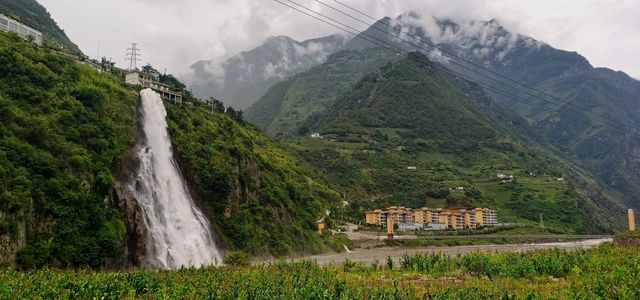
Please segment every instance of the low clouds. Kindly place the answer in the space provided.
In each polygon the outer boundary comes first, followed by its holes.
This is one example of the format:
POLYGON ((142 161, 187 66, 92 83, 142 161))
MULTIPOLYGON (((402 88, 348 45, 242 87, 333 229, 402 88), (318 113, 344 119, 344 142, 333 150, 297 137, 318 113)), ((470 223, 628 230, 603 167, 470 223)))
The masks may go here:
MULTIPOLYGON (((167 68, 169 72, 185 75, 192 63, 202 60, 221 61, 239 52, 258 46, 269 36, 286 35, 298 40, 302 40, 336 33, 338 30, 283 6, 272 0, 103 0, 39 0, 68 34, 88 55, 112 57, 119 65, 124 65, 124 54, 129 42, 138 42, 143 51, 143 63, 149 62, 161 69, 167 68)), ((450 18, 460 23, 476 20, 496 19, 509 30, 527 35, 556 47, 581 53, 596 66, 604 66, 624 71, 640 79, 640 62, 637 58, 640 41, 637 36, 640 20, 637 16, 640 6, 640 1, 610 0, 525 1, 431 0, 345 0, 343 1, 376 17, 396 16, 411 10, 423 16, 435 16, 439 18, 450 18)), ((346 18, 313 0, 294 0, 306 6, 314 8, 346 22, 346 18)), ((351 26, 364 30, 366 26, 353 21, 348 21, 351 26)), ((333 0, 320 0, 330 5, 341 7, 333 0)), ((511 41, 492 41, 496 43, 507 43, 511 41)))
MULTIPOLYGON (((397 29, 399 34, 396 39, 398 43, 410 41, 414 44, 420 44, 420 40, 415 37, 420 33, 416 30, 424 30, 427 36, 434 44, 441 44, 452 45, 458 55, 463 56, 471 52, 472 59, 502 61, 507 54, 516 47, 517 41, 523 41, 528 47, 537 47, 544 44, 531 38, 507 31, 496 20, 484 21, 471 20, 454 23, 429 15, 425 16, 414 13, 406 13, 392 21, 392 26, 397 29)), ((445 57, 442 57, 442 53, 438 50, 430 53, 432 59, 439 60, 449 60, 445 57)))

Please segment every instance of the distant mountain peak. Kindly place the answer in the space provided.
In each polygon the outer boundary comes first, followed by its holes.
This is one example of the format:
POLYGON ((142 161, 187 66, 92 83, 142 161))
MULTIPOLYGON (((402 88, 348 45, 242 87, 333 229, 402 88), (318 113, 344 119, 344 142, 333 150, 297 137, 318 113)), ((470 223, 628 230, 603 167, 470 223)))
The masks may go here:
POLYGON ((513 48, 520 47, 537 48, 545 44, 539 42, 534 39, 510 32, 501 25, 495 18, 488 21, 479 21, 475 20, 463 22, 456 22, 450 19, 442 19, 432 16, 426 17, 422 17, 416 14, 410 13, 399 16, 394 21, 395 25, 403 32, 409 32, 413 35, 421 36, 429 40, 435 44, 444 46, 458 55, 465 55, 468 59, 502 61, 513 48))
POLYGON ((324 62, 328 56, 340 50, 349 39, 343 35, 336 34, 328 36, 299 42, 288 36, 273 36, 266 38, 262 45, 248 51, 241 52, 223 61, 212 60, 198 62, 191 67, 194 72, 193 78, 189 79, 191 87, 196 95, 207 98, 212 97, 219 99, 236 108, 243 109, 249 106, 258 100, 270 86, 280 81, 324 62))
POLYGON ((272 45, 275 46, 280 45, 284 43, 298 43, 297 41, 287 36, 281 35, 277 35, 279 36, 271 36, 265 39, 264 43, 261 45, 264 46, 272 45))

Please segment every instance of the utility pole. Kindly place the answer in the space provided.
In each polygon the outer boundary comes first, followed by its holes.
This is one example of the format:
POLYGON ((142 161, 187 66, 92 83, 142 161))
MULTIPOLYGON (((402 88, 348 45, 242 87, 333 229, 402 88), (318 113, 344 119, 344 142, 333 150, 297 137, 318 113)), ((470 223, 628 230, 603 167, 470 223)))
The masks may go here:
POLYGON ((543 217, 542 213, 541 215, 540 213, 540 228, 544 228, 543 217))
POLYGON ((141 49, 137 48, 137 43, 132 43, 132 47, 131 48, 127 48, 126 58, 125 58, 129 63, 129 70, 137 70, 137 62, 142 60, 138 57, 141 56, 139 52, 141 49))

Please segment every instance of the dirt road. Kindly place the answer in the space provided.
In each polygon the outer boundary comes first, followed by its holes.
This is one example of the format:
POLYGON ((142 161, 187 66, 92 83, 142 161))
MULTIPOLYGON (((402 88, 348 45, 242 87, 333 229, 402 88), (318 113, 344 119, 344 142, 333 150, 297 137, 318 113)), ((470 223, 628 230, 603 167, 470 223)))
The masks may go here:
POLYGON ((491 245, 463 246, 432 247, 414 248, 385 247, 368 249, 357 249, 349 253, 326 254, 296 258, 293 260, 315 260, 319 264, 324 265, 341 263, 347 258, 352 261, 359 262, 374 262, 377 258, 382 264, 389 256, 397 261, 401 257, 406 254, 442 252, 444 254, 451 255, 464 254, 474 252, 483 252, 528 251, 540 249, 556 248, 565 250, 588 249, 595 247, 603 243, 613 241, 609 238, 593 239, 578 241, 551 243, 529 244, 491 245))

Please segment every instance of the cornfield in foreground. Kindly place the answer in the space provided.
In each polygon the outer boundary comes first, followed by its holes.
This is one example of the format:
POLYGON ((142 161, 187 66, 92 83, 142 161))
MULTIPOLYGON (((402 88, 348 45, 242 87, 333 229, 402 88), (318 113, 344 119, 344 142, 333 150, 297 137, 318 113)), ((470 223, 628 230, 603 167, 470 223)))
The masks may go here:
POLYGON ((45 299, 76 298, 116 299, 123 298, 266 299, 529 299, 564 298, 595 299, 601 298, 640 299, 640 250, 632 248, 620 248, 606 245, 592 250, 570 252, 547 250, 524 253, 473 254, 451 257, 439 254, 418 254, 404 257, 397 261, 389 259, 367 264, 346 261, 340 265, 321 267, 314 262, 278 262, 248 267, 190 268, 167 271, 139 270, 116 272, 99 272, 87 270, 71 271, 53 270, 19 271, 11 268, 0 271, 0 298, 41 298, 45 299))

